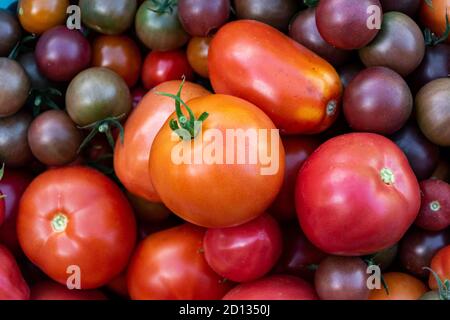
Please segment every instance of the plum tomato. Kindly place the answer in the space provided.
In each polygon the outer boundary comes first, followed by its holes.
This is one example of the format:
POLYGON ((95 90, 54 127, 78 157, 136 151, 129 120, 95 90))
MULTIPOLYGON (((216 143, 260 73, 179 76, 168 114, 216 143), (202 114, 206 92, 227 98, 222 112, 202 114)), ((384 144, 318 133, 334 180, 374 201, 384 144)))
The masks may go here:
POLYGON ((383 276, 387 289, 382 285, 380 289, 375 289, 371 290, 369 300, 417 300, 427 292, 427 288, 423 282, 416 278, 410 275, 405 273, 395 272, 384 273, 383 276))
POLYGON ((7 248, 0 244, 0 300, 28 300, 30 295, 30 291, 27 284, 23 278, 20 270, 14 257, 7 248))
POLYGON ((421 192, 421 207, 415 223, 418 226, 426 230, 435 231, 442 230, 450 226, 450 185, 443 181, 435 179, 431 179, 420 182, 421 192))
POLYGON ((66 11, 69 4, 69 0, 20 0, 18 6, 18 14, 19 20, 23 28, 27 31, 39 35, 56 26, 64 24, 66 17, 66 11))

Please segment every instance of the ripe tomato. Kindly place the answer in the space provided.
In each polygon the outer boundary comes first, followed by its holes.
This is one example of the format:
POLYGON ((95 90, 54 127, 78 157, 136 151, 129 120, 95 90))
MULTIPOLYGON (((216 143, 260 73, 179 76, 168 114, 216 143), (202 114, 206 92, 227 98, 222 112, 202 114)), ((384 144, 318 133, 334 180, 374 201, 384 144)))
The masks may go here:
POLYGON ((265 214, 247 223, 235 227, 210 229, 206 233, 204 240, 205 258, 214 271, 225 278, 235 282, 243 282, 255 280, 263 276, 270 271, 280 256, 282 249, 282 239, 280 229, 276 221, 270 216, 265 214))
POLYGON ((23 278, 20 270, 13 256, 6 247, 0 245, 0 300, 28 300, 30 292, 28 286, 23 278))
POLYGON ((256 105, 266 112, 281 131, 288 134, 317 133, 325 130, 333 123, 338 114, 338 107, 341 97, 342 87, 338 74, 330 64, 309 50, 272 27, 256 21, 242 20, 229 23, 221 28, 211 42, 208 59, 209 73, 212 85, 216 93, 229 94, 242 98, 256 105))
POLYGON ((196 135, 194 139, 184 140, 175 137, 170 125, 176 118, 176 112, 171 116, 156 136, 150 154, 149 166, 151 179, 158 195, 170 210, 187 221, 204 227, 215 228, 235 226, 250 221, 263 213, 275 198, 282 184, 284 172, 284 149, 274 124, 263 112, 254 105, 244 100, 232 96, 215 94, 193 99, 187 102, 197 120, 204 111, 210 115, 201 125, 201 134, 196 135), (261 152, 269 159, 261 159, 261 152), (194 161, 191 155, 195 155, 194 161))
POLYGON ((98 67, 106 67, 118 73, 125 81, 129 87, 134 86, 139 78, 142 60, 140 50, 134 41, 130 38, 126 36, 98 36, 93 43, 93 56, 92 65, 98 67))
MULTIPOLYGON (((149 173, 148 162, 150 151, 154 138, 169 116, 173 113, 174 107, 174 101, 170 98, 158 95, 154 92, 165 92, 174 94, 178 91, 181 81, 169 81, 156 87, 144 96, 144 97, 130 116, 125 124, 124 142, 116 144, 114 155, 114 169, 119 179, 130 192, 149 201, 161 201, 153 186, 149 173)), ((183 100, 187 101, 193 98, 210 94, 207 90, 196 84, 185 82, 181 96, 183 100)))
POLYGON ((332 254, 353 256, 373 253, 389 247, 398 242, 416 218, 420 207, 420 192, 419 185, 405 155, 393 142, 382 136, 368 133, 353 133, 336 137, 327 141, 307 159, 299 173, 296 188, 296 208, 301 227, 311 242, 324 251, 332 254))
POLYGON ((128 269, 128 288, 131 298, 137 300, 163 300, 168 299, 193 300, 220 299, 229 290, 229 283, 223 281, 207 264, 203 254, 203 244, 204 230, 189 224, 180 226, 155 233, 147 237, 139 246, 135 252, 128 269))
POLYGON ((106 296, 100 291, 94 290, 80 290, 74 289, 70 290, 67 287, 55 282, 51 281, 43 281, 38 283, 31 287, 30 300, 107 300, 106 296))
POLYGON ((5 214, 5 206, 4 195, 0 190, 0 226, 1 226, 4 220, 5 214))
POLYGON ((187 51, 187 56, 189 63, 196 73, 205 78, 209 78, 208 63, 208 55, 210 43, 212 39, 211 37, 194 37, 189 40, 187 51))
POLYGON ((69 266, 77 266, 79 270, 81 289, 87 289, 96 288, 106 284, 120 273, 125 268, 134 246, 136 238, 136 228, 132 210, 127 200, 116 185, 100 173, 87 167, 68 167, 46 171, 32 182, 23 195, 20 205, 17 223, 17 232, 21 246, 28 258, 51 278, 65 285, 70 275, 67 271, 69 266))
MULTIPOLYGON (((433 258, 431 262, 431 269, 436 272, 439 277, 441 281, 450 280, 450 245, 448 245, 437 252, 437 253, 433 258)), ((430 288, 434 289, 438 288, 437 282, 431 273, 429 279, 429 284, 430 288)))
POLYGON ((308 283, 300 278, 284 275, 276 275, 239 285, 231 290, 224 296, 223 300, 318 300, 318 297, 313 287, 308 283))
MULTIPOLYGON (((446 29, 446 14, 450 17, 450 0, 433 0, 431 5, 428 4, 427 1, 423 1, 420 10, 420 17, 423 24, 432 31, 438 35, 442 35, 446 29)), ((447 38, 447 43, 450 43, 450 37, 447 38)))
POLYGON ((40 34, 58 25, 62 25, 65 21, 67 8, 70 4, 69 0, 20 0, 18 6, 18 14, 20 23, 25 30, 31 33, 40 34))
POLYGON ((375 289, 370 292, 369 300, 417 300, 424 294, 428 291, 424 283, 416 278, 408 274, 404 273, 394 272, 383 274, 384 280, 387 286, 389 294, 383 286, 379 289, 375 289))
POLYGON ((172 80, 178 80, 185 76, 187 80, 193 80, 193 71, 189 63, 185 52, 180 50, 175 51, 171 51, 163 52, 153 51, 148 54, 144 62, 142 72, 142 83, 146 89, 150 89, 164 82, 172 80))

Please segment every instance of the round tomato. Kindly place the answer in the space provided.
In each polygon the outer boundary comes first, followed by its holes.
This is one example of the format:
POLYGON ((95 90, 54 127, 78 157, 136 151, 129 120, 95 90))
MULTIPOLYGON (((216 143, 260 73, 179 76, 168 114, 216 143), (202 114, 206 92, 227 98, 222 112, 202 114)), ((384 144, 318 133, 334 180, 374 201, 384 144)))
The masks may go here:
MULTIPOLYGON (((431 269, 438 275, 442 282, 446 280, 450 280, 450 245, 447 246, 439 250, 436 254, 431 261, 431 269)), ((430 288, 437 289, 438 287, 435 277, 430 273, 429 284, 430 288)))
POLYGON ((137 300, 193 300, 220 299, 229 289, 230 285, 226 282, 209 267, 204 257, 202 244, 205 231, 188 223, 180 226, 155 233, 147 237, 138 247, 131 261, 128 271, 128 288, 131 298, 137 300))
MULTIPOLYGON (((193 99, 187 102, 195 119, 201 119, 207 112, 208 116, 203 122, 190 119, 187 125, 194 124, 189 130, 176 130, 179 134, 183 134, 183 140, 177 139, 172 129, 176 123, 177 113, 172 114, 156 136, 151 149, 149 164, 151 179, 157 193, 168 208, 183 219, 197 225, 212 228, 235 226, 250 221, 263 213, 275 198, 280 189, 284 174, 284 149, 277 130, 271 120, 256 106, 244 100, 232 96, 215 94, 193 99)), ((184 116, 179 116, 177 121, 183 121, 184 116)))
POLYGON ((368 133, 353 133, 336 137, 327 141, 306 160, 299 173, 296 188, 296 208, 301 227, 311 242, 327 253, 352 256, 370 254, 391 246, 398 242, 414 221, 420 209, 420 192, 419 185, 405 155, 393 142, 382 136, 368 133))
MULTIPOLYGON (((154 138, 160 129, 174 110, 174 103, 172 99, 168 97, 157 95, 156 92, 164 92, 176 94, 182 81, 169 81, 158 86, 146 94, 142 100, 126 121, 124 128, 124 139, 123 143, 117 143, 114 153, 114 168, 117 175, 120 180, 131 193, 149 201, 161 201, 155 190, 149 174, 148 161, 154 138)), ((210 94, 207 90, 196 84, 185 82, 180 98, 187 101, 193 98, 210 94)))
POLYGON ((0 300, 28 300, 30 292, 28 286, 23 278, 20 270, 13 256, 8 249, 1 245, 0 246, 0 300))
POLYGON ((189 63, 196 73, 205 78, 209 78, 208 63, 208 55, 210 43, 212 39, 211 37, 192 37, 188 44, 187 51, 187 56, 189 63))
POLYGON ((20 0, 18 6, 18 14, 20 23, 25 30, 31 33, 40 34, 58 25, 64 24, 66 17, 66 12, 67 8, 70 4, 69 0, 20 0))
POLYGON ((387 289, 382 285, 380 289, 375 289, 370 292, 369 300, 418 300, 421 296, 427 292, 427 289, 423 282, 408 274, 404 273, 394 272, 383 274, 384 281, 386 285, 387 289))
POLYGON ((139 49, 135 42, 130 38, 126 36, 98 36, 93 43, 93 56, 92 65, 99 67, 106 67, 118 73, 125 81, 130 88, 135 85, 139 77, 141 65, 141 54, 139 49))
POLYGON ((284 275, 275 275, 251 282, 241 284, 231 290, 224 296, 223 300, 318 300, 318 297, 313 287, 308 283, 300 278, 284 275))
POLYGON ((331 126, 338 114, 338 106, 341 96, 342 88, 339 76, 333 67, 326 61, 277 30, 265 24, 256 21, 246 20, 241 20, 228 23, 220 29, 211 42, 208 58, 209 73, 212 85, 216 93, 227 94, 242 98, 260 107, 284 133, 291 134, 305 133, 309 134, 321 132, 331 126))
POLYGON ((146 89, 150 89, 164 82, 172 80, 180 80, 183 76, 188 80, 193 80, 193 71, 189 63, 185 52, 180 50, 174 51, 161 52, 155 51, 149 53, 144 62, 142 72, 142 83, 146 89))
MULTIPOLYGON (((423 1, 420 10, 420 16, 423 24, 428 28, 435 33, 442 36, 446 29, 446 14, 450 18, 450 0, 432 0, 432 1, 430 6, 430 1, 423 1)), ((450 43, 450 37, 447 38, 447 43, 450 43)))
POLYGON ((136 227, 132 210, 126 198, 115 184, 99 172, 86 167, 67 167, 47 171, 36 178, 30 185, 22 196, 17 222, 17 233, 22 248, 29 259, 50 277, 61 284, 66 284, 71 274, 67 272, 68 268, 74 265, 72 276, 80 276, 81 289, 87 289, 96 288, 106 284, 119 274, 125 268, 134 246, 136 239, 136 227))
POLYGON ((106 296, 100 291, 94 290, 80 290, 74 289, 70 290, 67 287, 55 282, 51 281, 43 281, 34 285, 31 289, 30 300, 107 300, 106 296))

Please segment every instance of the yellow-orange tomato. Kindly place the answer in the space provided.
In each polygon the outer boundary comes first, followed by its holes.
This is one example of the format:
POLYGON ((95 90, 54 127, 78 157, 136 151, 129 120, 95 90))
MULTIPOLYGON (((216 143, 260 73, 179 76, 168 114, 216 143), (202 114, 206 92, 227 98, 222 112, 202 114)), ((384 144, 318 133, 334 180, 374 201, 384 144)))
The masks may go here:
MULTIPOLYGON (((163 92, 176 94, 182 81, 170 81, 161 84, 147 93, 129 117, 124 127, 125 131, 123 145, 119 140, 115 148, 114 161, 114 165, 115 171, 119 179, 127 189, 131 193, 149 201, 159 202, 160 198, 155 191, 149 173, 148 162, 151 146, 156 135, 169 116, 174 112, 174 103, 172 99, 164 96, 157 95, 156 92, 163 92)), ((181 96, 186 102, 193 98, 210 94, 210 92, 196 84, 186 82, 181 96)))
POLYGON ((383 275, 385 281, 388 288, 389 294, 388 294, 383 286, 379 289, 372 290, 370 294, 369 300, 417 300, 424 294, 428 291, 427 288, 423 282, 412 276, 405 273, 394 272, 390 272, 383 275))
POLYGON ((26 31, 36 34, 40 34, 58 25, 64 24, 66 17, 66 12, 67 8, 70 4, 69 0, 20 0, 18 6, 18 15, 21 24, 26 31))
MULTIPOLYGON (((428 28, 435 33, 442 36, 446 29, 446 13, 450 17, 450 0, 432 0, 432 6, 428 5, 425 0, 422 0, 422 3, 420 11, 420 16, 423 24, 428 28)), ((447 43, 450 43, 450 37, 447 38, 447 43)))
POLYGON ((187 49, 187 54, 188 60, 190 64, 194 71, 203 77, 209 78, 208 63, 208 55, 209 47, 212 37, 193 37, 189 42, 187 49))

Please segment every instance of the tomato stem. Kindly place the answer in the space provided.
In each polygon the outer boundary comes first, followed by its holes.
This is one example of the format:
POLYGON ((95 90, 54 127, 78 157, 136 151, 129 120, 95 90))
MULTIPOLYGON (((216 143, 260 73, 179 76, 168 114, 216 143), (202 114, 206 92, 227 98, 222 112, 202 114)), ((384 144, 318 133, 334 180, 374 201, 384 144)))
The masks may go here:
POLYGON ((62 232, 66 230, 68 222, 68 218, 65 214, 61 213, 57 213, 53 218, 51 222, 52 229, 56 232, 62 232))
POLYGON ((337 108, 337 102, 334 100, 332 100, 328 102, 326 109, 326 115, 330 117, 335 115, 337 108))
POLYGON ((387 168, 383 168, 380 172, 380 176, 382 180, 385 184, 390 185, 394 184, 395 180, 395 177, 391 169, 387 168))
POLYGON ((440 210, 441 206, 439 202, 440 201, 435 200, 437 201, 432 201, 429 206, 432 211, 436 212, 440 210))
POLYGON ((174 9, 174 7, 178 5, 178 0, 151 0, 152 4, 157 7, 154 9, 150 8, 149 10, 150 10, 158 14, 172 14, 174 9))
POLYGON ((446 280, 442 281, 439 276, 435 271, 428 267, 423 267, 424 270, 428 270, 433 276, 435 279, 438 286, 438 290, 440 299, 443 300, 450 300, 450 281, 446 280))
POLYGON ((91 129, 90 133, 87 136, 83 141, 78 149, 79 154, 83 148, 98 134, 96 133, 101 133, 105 134, 108 142, 113 150, 115 147, 115 142, 111 130, 113 126, 119 129, 119 138, 121 143, 123 144, 124 138, 124 129, 122 125, 119 120, 126 115, 124 114, 117 117, 109 117, 105 119, 98 121, 86 126, 80 127, 78 128, 83 129, 91 129))

